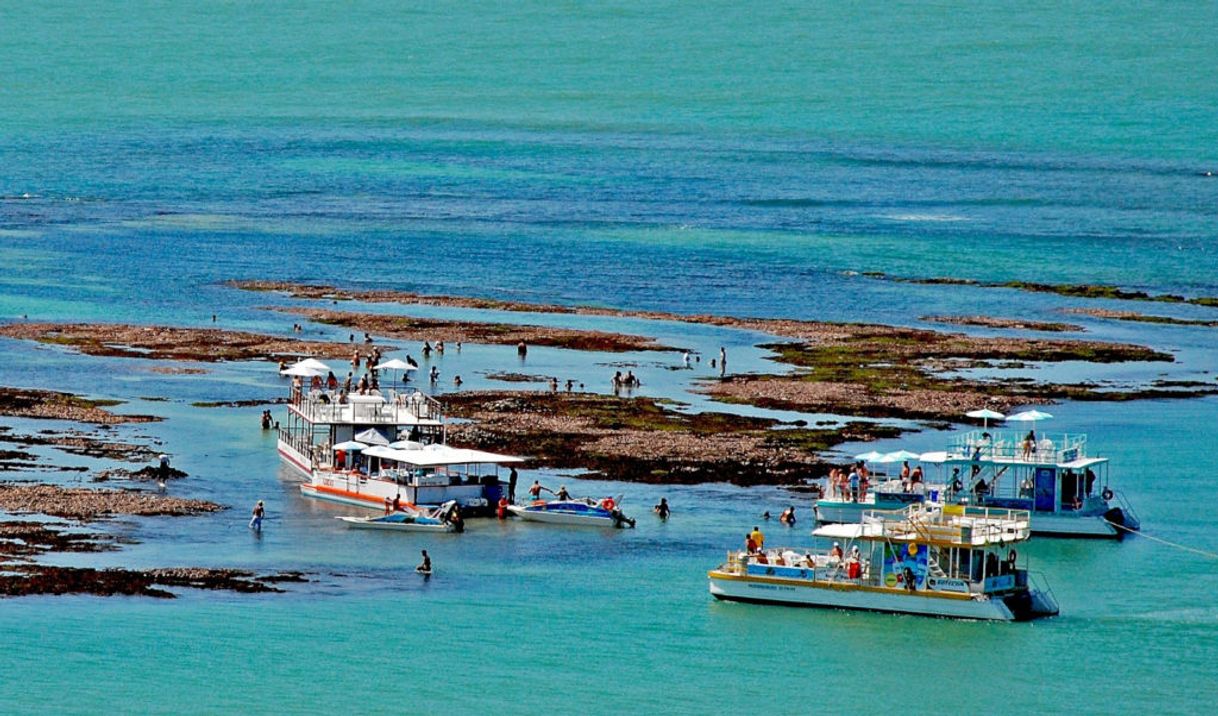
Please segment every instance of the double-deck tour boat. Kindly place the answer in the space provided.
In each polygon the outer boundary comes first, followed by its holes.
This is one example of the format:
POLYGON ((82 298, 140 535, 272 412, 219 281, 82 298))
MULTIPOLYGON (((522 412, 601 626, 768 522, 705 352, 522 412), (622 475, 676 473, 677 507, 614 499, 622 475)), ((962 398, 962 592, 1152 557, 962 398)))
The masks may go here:
MULTIPOLYGON (((997 430, 974 430, 952 437, 946 451, 917 454, 907 461, 930 466, 938 472, 935 480, 912 481, 872 476, 871 485, 857 492, 839 485, 830 485, 826 496, 815 503, 815 513, 820 524, 857 522, 862 512, 875 509, 897 509, 905 505, 926 502, 1007 508, 1030 511, 1032 534, 1044 536, 1117 538, 1140 528, 1140 521, 1125 498, 1110 486, 1109 459, 1088 454, 1086 434, 1046 434, 1038 438, 1032 433, 997 430)), ((875 462, 893 464, 898 461, 880 455, 875 462)))
POLYGON ((708 573, 710 593, 718 599, 744 602, 864 610, 944 617, 1013 621, 1056 615, 1059 609, 1049 589, 1039 585, 1027 569, 1026 557, 1021 564, 1014 546, 1030 538, 1028 511, 921 504, 894 511, 867 510, 856 524, 823 525, 812 533, 817 544, 810 548, 778 548, 729 552, 725 563, 708 573))
POLYGON ((370 390, 362 394, 349 394, 316 386, 309 388, 298 378, 324 375, 324 364, 308 358, 284 373, 295 373, 284 422, 278 426, 278 451, 283 460, 307 479, 300 489, 305 496, 379 510, 396 499, 401 504, 433 508, 454 500, 467 515, 487 514, 511 486, 498 478, 498 466, 523 462, 523 458, 445 446, 445 424, 441 403, 417 390, 370 390))

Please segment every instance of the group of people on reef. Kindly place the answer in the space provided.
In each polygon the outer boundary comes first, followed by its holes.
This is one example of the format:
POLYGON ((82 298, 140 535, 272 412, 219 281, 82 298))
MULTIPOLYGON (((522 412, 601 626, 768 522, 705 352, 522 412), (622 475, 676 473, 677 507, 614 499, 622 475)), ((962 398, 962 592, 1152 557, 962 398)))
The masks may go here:
POLYGON ((623 389, 630 390, 641 386, 641 381, 629 369, 624 376, 619 369, 615 373, 612 379, 612 388, 615 395, 623 389))

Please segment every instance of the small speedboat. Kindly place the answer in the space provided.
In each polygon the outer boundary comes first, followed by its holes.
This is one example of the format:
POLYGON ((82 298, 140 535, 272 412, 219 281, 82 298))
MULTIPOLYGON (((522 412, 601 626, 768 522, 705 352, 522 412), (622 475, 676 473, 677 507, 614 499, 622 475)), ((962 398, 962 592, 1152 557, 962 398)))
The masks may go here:
POLYGON ((345 522, 349 528, 406 531, 457 532, 457 523, 451 519, 452 508, 456 503, 451 501, 433 511, 400 510, 382 516, 366 517, 340 516, 336 518, 345 522))
POLYGON ((627 517, 619 510, 613 498, 607 498, 597 501, 585 498, 581 499, 555 500, 551 501, 537 500, 525 505, 510 505, 506 508, 514 515, 525 520, 555 524, 612 527, 618 528, 635 526, 635 520, 627 517))

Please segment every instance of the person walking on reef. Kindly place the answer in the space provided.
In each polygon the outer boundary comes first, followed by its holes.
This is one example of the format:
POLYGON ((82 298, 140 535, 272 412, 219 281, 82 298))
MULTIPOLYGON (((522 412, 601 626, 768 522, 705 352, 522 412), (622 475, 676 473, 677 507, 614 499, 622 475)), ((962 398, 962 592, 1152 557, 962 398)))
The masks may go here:
POLYGON ((251 520, 248 527, 256 532, 260 533, 262 524, 265 514, 264 502, 260 499, 253 508, 251 520))

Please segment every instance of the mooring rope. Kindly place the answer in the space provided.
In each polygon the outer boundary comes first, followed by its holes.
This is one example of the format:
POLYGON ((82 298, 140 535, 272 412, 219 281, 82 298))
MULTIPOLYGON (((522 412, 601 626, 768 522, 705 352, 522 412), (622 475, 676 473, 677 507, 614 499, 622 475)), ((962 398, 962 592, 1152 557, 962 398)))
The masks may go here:
POLYGON ((1139 530, 1135 530, 1106 519, 1104 521, 1116 528, 1123 530, 1129 533, 1185 551, 1191 552, 1212 559, 1218 560, 1218 553, 1213 552, 1173 542, 1147 533, 1139 530))

